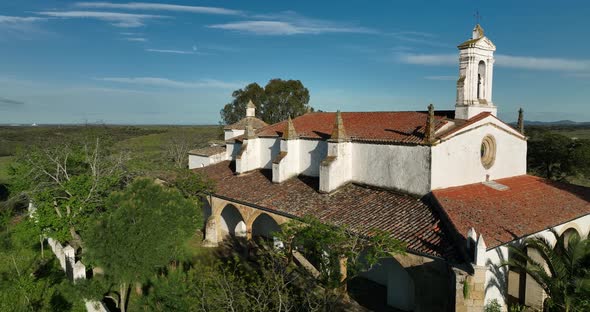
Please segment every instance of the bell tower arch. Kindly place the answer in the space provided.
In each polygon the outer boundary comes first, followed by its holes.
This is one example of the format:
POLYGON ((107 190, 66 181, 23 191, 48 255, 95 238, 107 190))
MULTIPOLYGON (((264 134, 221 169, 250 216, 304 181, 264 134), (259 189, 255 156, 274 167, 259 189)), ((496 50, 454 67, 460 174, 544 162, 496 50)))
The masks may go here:
POLYGON ((458 46, 459 52, 459 78, 457 82, 456 119, 468 119, 482 112, 489 112, 496 116, 497 110, 492 101, 492 93, 493 71, 495 45, 485 36, 483 28, 478 23, 473 30, 471 38, 458 46))

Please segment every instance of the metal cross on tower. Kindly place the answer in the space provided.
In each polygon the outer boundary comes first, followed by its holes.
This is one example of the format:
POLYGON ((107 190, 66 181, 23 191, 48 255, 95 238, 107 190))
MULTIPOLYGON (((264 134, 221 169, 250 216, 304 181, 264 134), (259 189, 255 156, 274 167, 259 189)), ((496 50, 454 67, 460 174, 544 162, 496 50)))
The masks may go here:
POLYGON ((476 24, 480 24, 480 22, 482 18, 482 17, 479 12, 479 10, 476 10, 475 14, 474 15, 474 16, 476 20, 476 24))

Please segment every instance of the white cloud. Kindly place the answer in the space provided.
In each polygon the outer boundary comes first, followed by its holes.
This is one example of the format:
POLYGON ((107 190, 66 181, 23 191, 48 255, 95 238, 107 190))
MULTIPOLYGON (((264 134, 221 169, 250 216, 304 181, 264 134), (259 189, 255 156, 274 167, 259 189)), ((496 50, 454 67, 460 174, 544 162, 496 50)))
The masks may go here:
POLYGON ((0 15, 0 24, 6 24, 27 23, 36 22, 38 21, 45 20, 45 18, 37 17, 26 17, 10 16, 0 15))
POLYGON ((114 26, 128 28, 144 26, 144 21, 151 19, 165 18, 167 16, 142 14, 134 14, 110 12, 80 11, 44 11, 36 13, 45 16, 63 18, 86 18, 99 20, 109 22, 114 26))
POLYGON ((446 81, 453 81, 457 79, 457 77, 455 76, 425 76, 424 78, 428 80, 446 81))
POLYGON ((106 77, 102 78, 96 78, 96 80, 119 83, 137 85, 158 87, 179 88, 183 89, 204 88, 237 89, 243 87, 246 83, 238 82, 227 82, 211 79, 202 79, 198 81, 189 82, 185 81, 172 80, 167 78, 153 77, 106 77))
POLYGON ((171 49, 146 49, 146 51, 151 52, 161 53, 180 54, 195 54, 195 51, 174 50, 171 49))
POLYGON ((225 15, 241 15, 242 11, 216 7, 195 6, 177 5, 173 4, 153 3, 138 2, 124 3, 98 2, 79 2, 74 5, 79 7, 92 8, 126 9, 139 10, 168 11, 193 13, 225 15))
POLYGON ((145 42, 149 41, 145 38, 141 37, 127 37, 129 38, 124 38, 124 40, 135 42, 145 42))
MULTIPOLYGON (((549 70, 569 72, 585 72, 590 71, 590 60, 557 58, 544 58, 528 56, 514 56, 499 54, 495 55, 496 60, 495 64, 500 67, 535 70, 549 70)), ((446 66, 457 66, 459 58, 457 54, 421 54, 399 53, 397 59, 403 63, 421 65, 446 66)))
POLYGON ((458 54, 421 54, 401 53, 397 54, 399 60, 403 63, 421 65, 438 65, 436 66, 445 65, 457 65, 458 61, 458 54))
POLYGON ((207 25, 207 27, 212 28, 237 31, 242 32, 251 33, 259 35, 284 35, 307 34, 338 33, 374 33, 374 31, 363 27, 353 27, 333 25, 326 25, 303 23, 296 23, 284 21, 266 21, 259 20, 255 21, 249 21, 233 22, 222 24, 207 25))

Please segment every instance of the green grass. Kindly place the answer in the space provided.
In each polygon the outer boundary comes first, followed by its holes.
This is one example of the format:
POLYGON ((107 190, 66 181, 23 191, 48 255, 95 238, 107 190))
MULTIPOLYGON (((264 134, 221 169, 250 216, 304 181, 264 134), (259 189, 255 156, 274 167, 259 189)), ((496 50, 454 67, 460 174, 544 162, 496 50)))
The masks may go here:
POLYGON ((8 169, 14 157, 10 156, 2 156, 4 157, 0 157, 0 184, 8 184, 10 179, 8 171, 8 169))

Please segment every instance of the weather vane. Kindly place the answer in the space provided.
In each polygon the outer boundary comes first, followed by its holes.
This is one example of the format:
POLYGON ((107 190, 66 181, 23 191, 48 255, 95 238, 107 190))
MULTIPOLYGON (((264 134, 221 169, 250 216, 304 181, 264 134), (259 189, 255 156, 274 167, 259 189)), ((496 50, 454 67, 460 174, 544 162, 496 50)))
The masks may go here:
POLYGON ((476 24, 480 24, 480 22, 482 18, 482 17, 479 12, 479 10, 476 10, 475 14, 474 15, 474 16, 476 20, 476 24))

